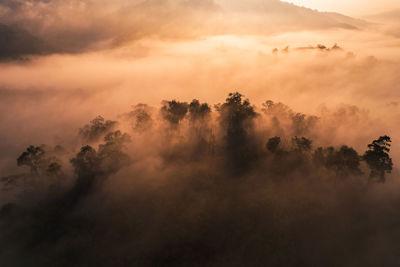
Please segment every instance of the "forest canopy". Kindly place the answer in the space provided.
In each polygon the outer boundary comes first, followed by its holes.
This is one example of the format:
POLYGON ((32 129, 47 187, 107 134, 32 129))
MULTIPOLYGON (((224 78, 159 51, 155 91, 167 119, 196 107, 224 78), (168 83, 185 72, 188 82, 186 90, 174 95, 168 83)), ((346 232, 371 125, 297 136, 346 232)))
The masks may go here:
MULTIPOLYGON (((355 235, 370 235, 368 230, 378 222, 368 220, 358 223, 358 216, 367 216, 368 205, 380 206, 381 202, 366 203, 372 193, 390 178, 394 165, 390 154, 391 138, 383 133, 365 145, 365 151, 358 151, 349 144, 317 144, 322 118, 296 112, 284 104, 267 100, 260 110, 239 92, 229 94, 224 102, 213 106, 195 99, 188 103, 176 100, 162 101, 160 109, 143 104, 132 105, 132 110, 120 115, 118 122, 98 116, 77 131, 75 142, 69 146, 31 145, 18 156, 16 164, 25 172, 20 175, 1 178, 4 187, 9 192, 20 192, 0 207, 0 229, 4 234, 0 235, 0 259, 9 262, 14 266, 53 266, 54 261, 63 266, 109 266, 113 262, 118 266, 181 266, 193 263, 197 266, 212 265, 229 267, 231 258, 241 264, 257 266, 256 262, 296 266, 300 263, 318 264, 331 257, 332 250, 350 261, 350 257, 336 245, 323 245, 322 238, 327 238, 353 246, 358 245, 358 239, 348 233, 344 225, 335 228, 330 216, 335 216, 340 224, 350 221, 355 235), (314 258, 305 253, 311 245, 322 257, 314 258), (128 256, 123 251, 132 248, 137 248, 128 256), (317 229, 314 237, 307 237, 312 229, 317 229), (4 244, 11 245, 11 251, 4 250, 4 244), (105 251, 98 257, 97 251, 105 251), (24 254, 30 257, 18 257, 24 254)), ((361 247, 361 262, 369 263, 361 247)))

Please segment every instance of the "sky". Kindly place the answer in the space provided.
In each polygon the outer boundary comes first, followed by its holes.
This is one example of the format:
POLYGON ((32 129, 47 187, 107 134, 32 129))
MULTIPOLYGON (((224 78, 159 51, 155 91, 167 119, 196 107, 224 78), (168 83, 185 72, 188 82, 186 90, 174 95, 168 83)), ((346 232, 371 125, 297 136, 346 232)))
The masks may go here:
POLYGON ((373 15, 377 13, 384 12, 390 9, 395 8, 400 8, 400 1, 396 0, 350 0, 352 1, 346 0, 286 0, 286 2, 290 2, 302 6, 320 10, 321 11, 330 11, 339 12, 344 14, 356 16, 373 15))

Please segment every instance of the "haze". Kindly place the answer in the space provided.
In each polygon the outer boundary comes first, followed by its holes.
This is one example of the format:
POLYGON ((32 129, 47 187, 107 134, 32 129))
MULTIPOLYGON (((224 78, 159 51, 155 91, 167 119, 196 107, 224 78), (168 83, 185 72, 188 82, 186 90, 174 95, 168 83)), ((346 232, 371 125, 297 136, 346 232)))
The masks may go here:
POLYGON ((285 1, 297 5, 302 6, 326 12, 337 12, 342 13, 347 15, 360 16, 374 15, 383 12, 389 11, 395 9, 399 9, 400 5, 398 1, 394 0, 385 0, 381 1, 371 0, 367 1, 359 0, 350 1, 342 0, 289 0, 285 1))
POLYGON ((98 0, 2 0, 0 4, 0 187, 0 266, 341 266, 396 266, 400 259, 397 252, 400 244, 399 212, 400 190, 398 163, 400 159, 400 10, 397 1, 292 1, 297 5, 276 0, 98 0))

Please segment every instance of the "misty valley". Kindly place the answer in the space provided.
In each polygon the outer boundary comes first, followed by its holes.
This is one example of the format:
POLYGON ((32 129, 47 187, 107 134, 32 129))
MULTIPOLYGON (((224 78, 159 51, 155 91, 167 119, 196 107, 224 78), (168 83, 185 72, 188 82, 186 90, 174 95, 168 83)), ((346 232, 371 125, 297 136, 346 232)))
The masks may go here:
POLYGON ((385 263, 392 260, 387 252, 378 248, 389 242, 396 248, 396 238, 391 231, 400 215, 395 207, 400 199, 398 195, 382 195, 381 188, 387 179, 392 179, 391 137, 383 135, 365 145, 365 151, 358 152, 349 145, 316 147, 310 136, 318 137, 324 126, 320 117, 299 113, 282 103, 268 100, 258 109, 239 93, 231 93, 223 103, 212 106, 195 100, 190 102, 164 101, 159 109, 142 103, 132 106, 132 110, 119 115, 119 121, 107 120, 99 115, 77 131, 76 142, 68 146, 31 145, 15 161, 24 173, 1 178, 3 194, 9 195, 8 200, 0 209, 1 245, 1 257, 12 266, 53 266, 54 261, 59 266, 255 266, 267 264, 275 266, 300 266, 323 265, 328 258, 333 266, 376 265, 371 257, 385 263), (380 239, 376 239, 375 231, 378 227, 380 239), (367 253, 372 248, 375 254, 367 253))

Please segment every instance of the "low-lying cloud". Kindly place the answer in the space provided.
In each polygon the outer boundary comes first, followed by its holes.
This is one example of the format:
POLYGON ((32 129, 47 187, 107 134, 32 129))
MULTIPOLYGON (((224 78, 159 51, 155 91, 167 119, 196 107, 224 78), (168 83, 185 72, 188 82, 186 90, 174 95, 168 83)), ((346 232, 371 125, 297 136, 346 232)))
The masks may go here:
POLYGON ((0 266, 297 266, 394 266, 398 263, 399 177, 399 82, 400 59, 394 19, 377 22, 378 18, 366 18, 370 23, 331 13, 322 13, 276 1, 0 1, 0 126, 0 256, 0 266))
POLYGON ((219 35, 236 34, 250 34, 269 35, 283 32, 339 28, 357 31, 367 27, 369 23, 334 13, 322 13, 275 0, 262 2, 235 1, 231 2, 219 1, 215 2, 211 0, 207 1, 192 0, 156 1, 152 0, 142 1, 78 1, 74 0, 62 1, 55 0, 47 1, 27 1, 8 0, 0 2, 0 28, 3 37, 0 41, 2 59, 20 59, 30 55, 43 55, 57 53, 79 53, 110 48, 126 43, 151 37, 174 40, 196 38, 219 35))

